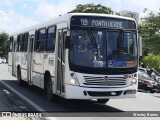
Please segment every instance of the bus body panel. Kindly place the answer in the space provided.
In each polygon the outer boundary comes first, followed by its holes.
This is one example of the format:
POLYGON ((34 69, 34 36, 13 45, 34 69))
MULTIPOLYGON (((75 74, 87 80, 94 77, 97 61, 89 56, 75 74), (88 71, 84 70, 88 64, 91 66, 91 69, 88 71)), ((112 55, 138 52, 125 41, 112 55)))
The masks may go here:
MULTIPOLYGON (((75 86, 67 84, 66 85, 66 99, 104 99, 111 98, 109 99, 122 98, 135 98, 136 96, 137 87, 136 86, 132 86, 124 88, 95 88, 83 87, 75 86), (128 90, 132 90, 135 92, 132 94, 125 94, 124 96, 124 92, 128 90), (116 92, 120 92, 119 91, 121 92, 120 95, 117 96, 115 93, 116 92), (84 92, 88 93, 86 94, 88 95, 84 95, 84 92), (112 95, 106 96, 108 95, 106 94, 114 94, 112 95), (89 95, 89 91, 90 93, 92 95, 89 95), (110 93, 107 93, 108 92, 110 93)), ((118 94, 120 93, 116 93, 118 94)))
POLYGON ((46 71, 50 71, 48 72, 52 75, 51 76, 55 77, 55 53, 44 53, 44 74, 45 72, 46 71))
POLYGON ((22 80, 23 80, 27 82, 28 81, 27 74, 27 62, 28 64, 27 57, 27 53, 25 52, 20 54, 22 55, 21 56, 22 60, 20 68, 21 68, 21 76, 22 80))
MULTIPOLYGON (((53 88, 55 88, 55 50, 54 53, 44 53, 44 75, 47 71, 48 72, 50 73, 53 85, 53 88)), ((45 80, 41 81, 41 88, 44 88, 44 81, 45 80)), ((56 90, 53 90, 53 94, 54 92, 56 90)))

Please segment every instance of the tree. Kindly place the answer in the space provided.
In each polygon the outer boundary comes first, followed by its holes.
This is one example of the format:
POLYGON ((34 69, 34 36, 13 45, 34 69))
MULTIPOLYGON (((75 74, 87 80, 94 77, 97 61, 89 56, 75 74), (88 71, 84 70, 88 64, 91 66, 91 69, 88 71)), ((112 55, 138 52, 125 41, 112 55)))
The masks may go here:
POLYGON ((145 9, 144 12, 149 14, 148 15, 148 16, 144 18, 142 18, 142 23, 138 25, 139 32, 142 36, 143 42, 143 49, 144 55, 147 55, 148 53, 159 54, 160 52, 160 45, 159 47, 160 43, 160 13, 156 13, 152 11, 150 11, 147 9, 145 9))
POLYGON ((109 14, 113 14, 114 13, 111 8, 104 6, 103 6, 100 4, 94 5, 96 4, 83 4, 85 5, 80 4, 75 7, 77 8, 73 10, 68 13, 98 13, 109 14))
POLYGON ((150 68, 154 68, 155 70, 160 71, 160 61, 159 63, 160 59, 160 56, 159 55, 149 54, 143 58, 143 61, 146 67, 150 68))
POLYGON ((1 33, 0 34, 0 56, 7 56, 7 41, 9 37, 9 35, 7 33, 3 32, 1 33))

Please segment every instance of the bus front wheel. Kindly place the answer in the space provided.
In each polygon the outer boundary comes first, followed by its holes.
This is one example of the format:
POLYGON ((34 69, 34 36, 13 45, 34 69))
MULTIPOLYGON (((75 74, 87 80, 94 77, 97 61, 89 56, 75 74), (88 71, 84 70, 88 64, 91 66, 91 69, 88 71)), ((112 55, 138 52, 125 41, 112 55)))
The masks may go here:
POLYGON ((46 96, 49 101, 52 101, 53 100, 53 96, 52 83, 51 79, 48 75, 46 78, 47 78, 47 82, 45 88, 46 86, 45 90, 46 88, 46 96))
POLYGON ((17 70, 17 82, 20 87, 22 84, 21 75, 21 71, 19 67, 17 70))
POLYGON ((97 99, 97 102, 100 103, 104 104, 108 102, 110 100, 108 99, 97 99))

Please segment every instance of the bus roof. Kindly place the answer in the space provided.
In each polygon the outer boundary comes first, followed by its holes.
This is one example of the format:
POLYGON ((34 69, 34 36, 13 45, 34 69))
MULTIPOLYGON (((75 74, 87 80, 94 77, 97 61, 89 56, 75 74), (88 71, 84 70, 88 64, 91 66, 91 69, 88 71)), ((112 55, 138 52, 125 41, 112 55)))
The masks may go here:
POLYGON ((115 15, 105 14, 89 13, 69 13, 64 15, 63 15, 56 18, 50 20, 43 23, 41 23, 36 25, 30 26, 32 27, 25 28, 22 30, 17 31, 10 34, 10 36, 12 36, 20 34, 27 32, 32 31, 43 28, 50 26, 52 26, 56 24, 58 24, 64 22, 69 22, 70 18, 73 16, 87 16, 98 17, 102 17, 115 18, 119 19, 130 20, 135 21, 133 18, 121 16, 115 15))
POLYGON ((80 16, 78 15, 83 16, 95 16, 104 17, 113 18, 122 19, 131 20, 135 21, 133 18, 121 16, 117 15, 105 14, 89 13, 68 13, 72 15, 70 16, 80 16))

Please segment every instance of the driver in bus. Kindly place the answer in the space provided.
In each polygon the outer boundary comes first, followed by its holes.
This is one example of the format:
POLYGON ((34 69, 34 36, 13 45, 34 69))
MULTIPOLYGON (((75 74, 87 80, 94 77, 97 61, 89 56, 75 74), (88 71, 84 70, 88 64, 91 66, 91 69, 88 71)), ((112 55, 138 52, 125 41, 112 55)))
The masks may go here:
POLYGON ((78 60, 81 65, 82 65, 86 64, 90 66, 92 64, 93 64, 92 52, 90 51, 88 47, 89 47, 87 38, 84 36, 79 36, 79 38, 77 42, 78 44, 78 54, 77 52, 78 56, 77 56, 79 60, 78 60))
POLYGON ((40 52, 40 41, 37 41, 36 48, 37 53, 39 50, 40 52))

